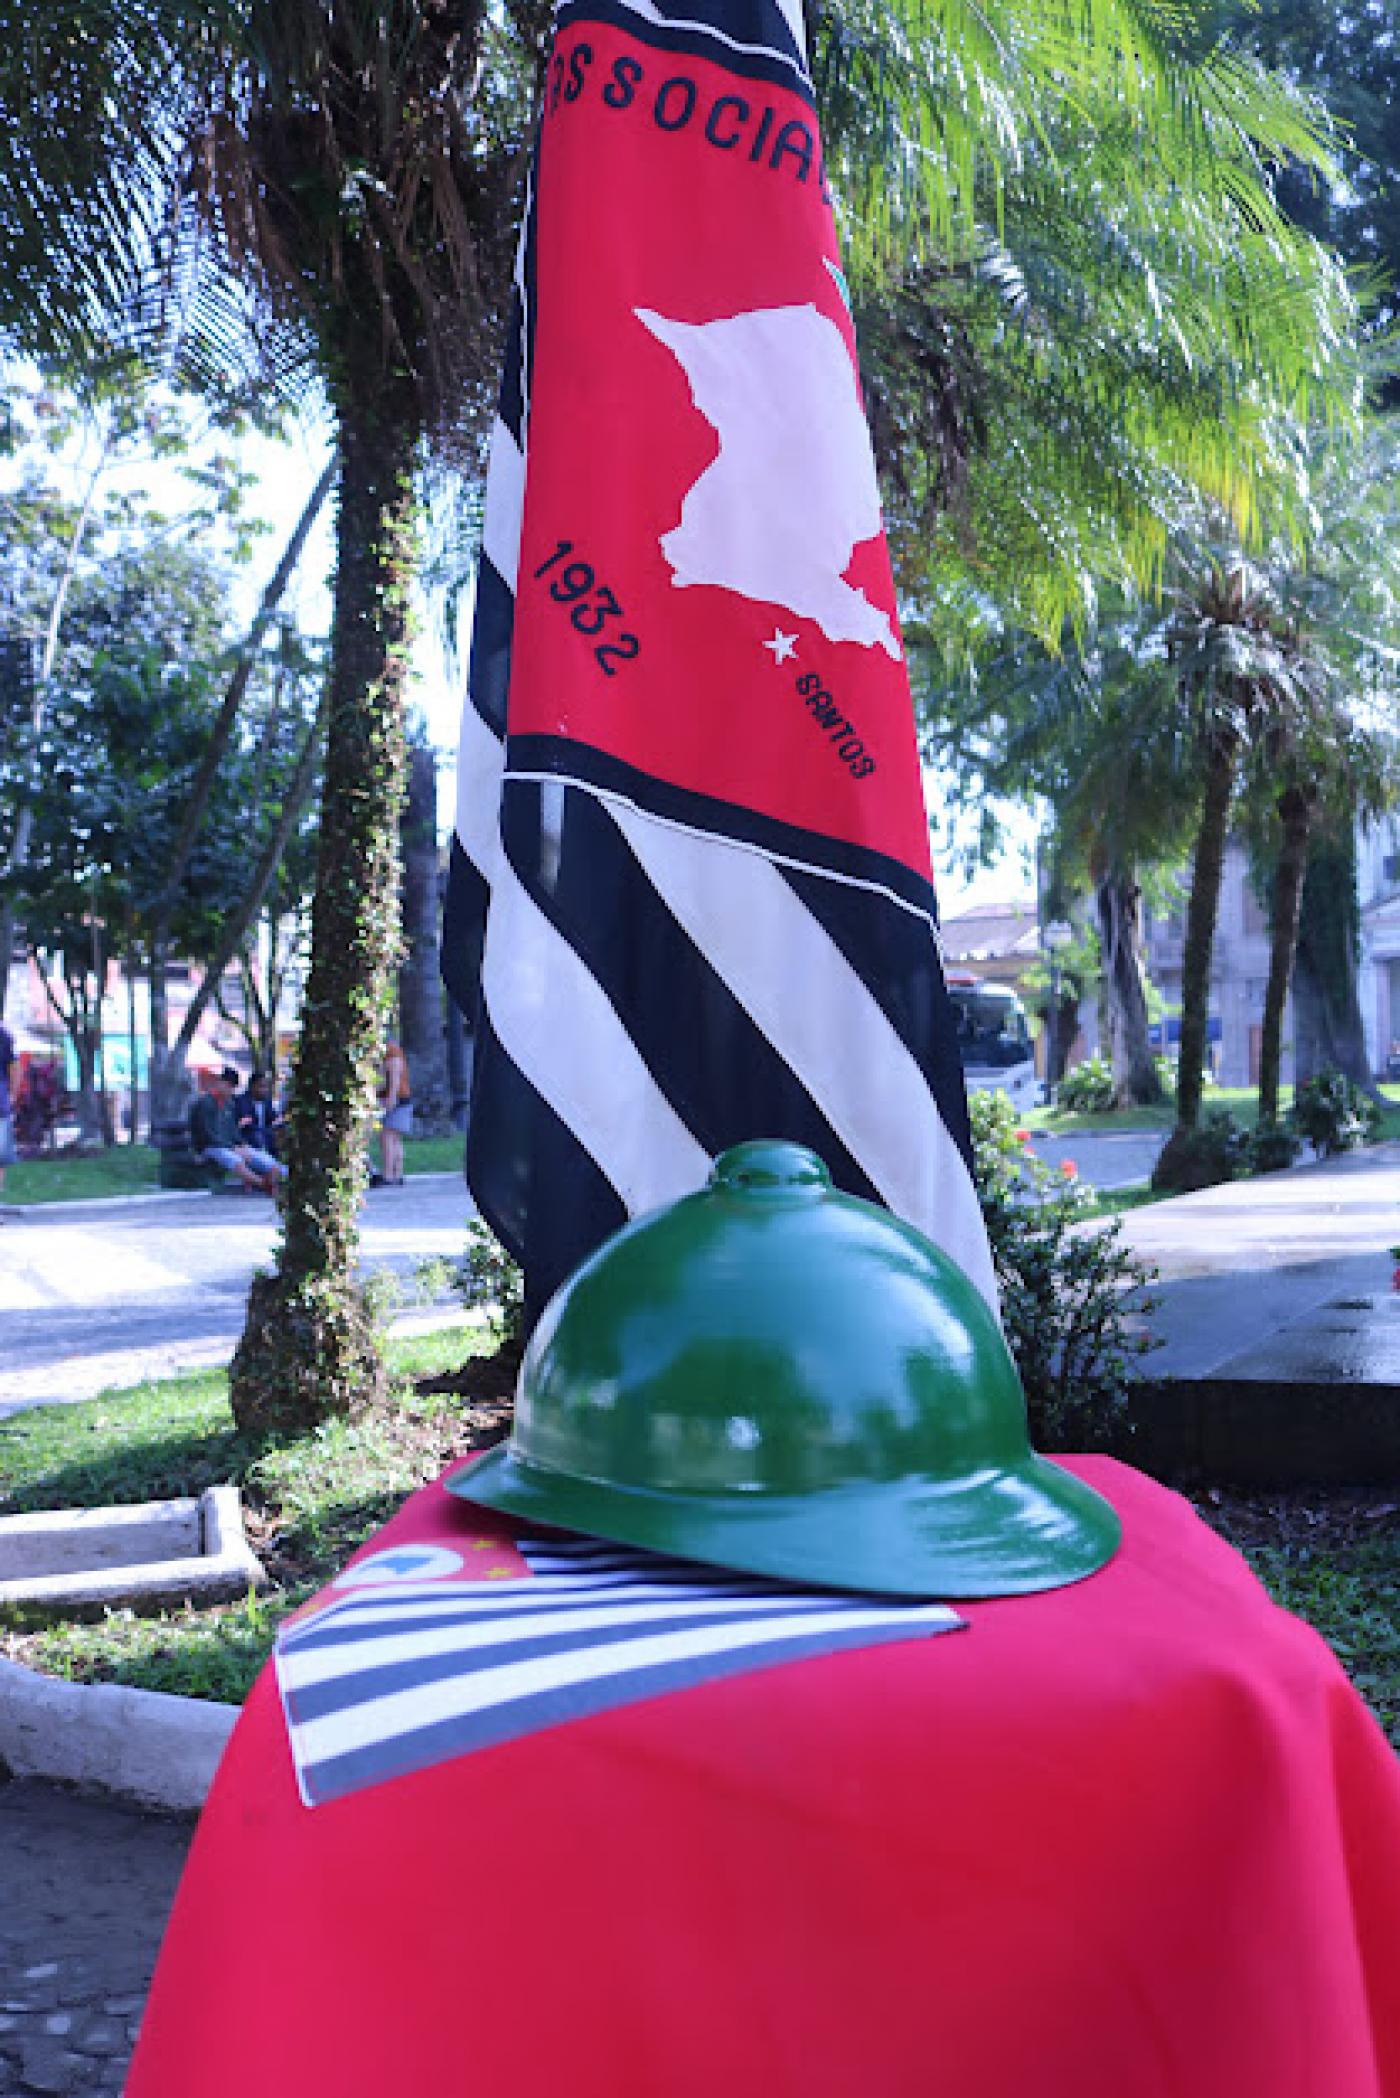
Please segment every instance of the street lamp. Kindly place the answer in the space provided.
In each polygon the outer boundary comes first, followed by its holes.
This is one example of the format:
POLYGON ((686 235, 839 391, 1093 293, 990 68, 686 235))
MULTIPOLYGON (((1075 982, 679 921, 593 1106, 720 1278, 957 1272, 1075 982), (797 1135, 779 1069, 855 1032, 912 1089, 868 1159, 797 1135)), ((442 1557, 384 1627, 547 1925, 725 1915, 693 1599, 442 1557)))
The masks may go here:
POLYGON ((1050 1106, 1053 1097, 1052 1066, 1060 1000, 1061 978, 1059 955, 1073 940, 1073 929, 1067 921, 1053 920, 1041 927, 1041 945, 1050 962, 1050 999, 1047 1016, 1045 1066, 1043 1094, 1043 1105, 1050 1106))

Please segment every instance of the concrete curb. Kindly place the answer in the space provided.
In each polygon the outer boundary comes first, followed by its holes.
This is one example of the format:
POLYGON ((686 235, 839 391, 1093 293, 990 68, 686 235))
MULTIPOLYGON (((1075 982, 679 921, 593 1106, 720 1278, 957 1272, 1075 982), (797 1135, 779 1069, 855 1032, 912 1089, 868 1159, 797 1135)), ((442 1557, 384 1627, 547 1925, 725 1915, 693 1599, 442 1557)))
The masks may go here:
POLYGON ((113 1685, 77 1685, 41 1675, 17 1663, 0 1658, 0 1758, 13 1776, 72 1783, 145 1807, 174 1812, 195 1812, 202 1806, 240 1707, 113 1685))

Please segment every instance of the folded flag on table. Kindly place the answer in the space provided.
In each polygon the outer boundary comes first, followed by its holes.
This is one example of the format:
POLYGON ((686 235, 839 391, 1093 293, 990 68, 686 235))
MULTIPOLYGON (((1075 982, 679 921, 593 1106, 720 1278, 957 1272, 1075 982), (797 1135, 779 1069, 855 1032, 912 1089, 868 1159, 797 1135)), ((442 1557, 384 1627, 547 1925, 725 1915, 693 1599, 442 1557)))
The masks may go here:
POLYGON ((564 0, 557 17, 488 484, 444 940, 445 976, 477 1031, 467 1175, 482 1213, 523 1267, 532 1310, 610 1230, 703 1182, 711 1156, 743 1138, 780 1135, 812 1146, 845 1190, 881 1202, 928 1233, 995 1300, 991 1260, 973 1187, 961 1069, 938 959, 934 897, 913 714, 797 0, 564 0))
POLYGON ((523 1578, 453 1580, 460 1557, 437 1546, 403 1546, 349 1568, 342 1596, 282 1629, 275 1649, 276 1672, 301 1796, 309 1806, 573 1719, 778 1663, 957 1629, 963 1620, 945 1606, 808 1591, 586 1539, 516 1542, 528 1571, 523 1578))

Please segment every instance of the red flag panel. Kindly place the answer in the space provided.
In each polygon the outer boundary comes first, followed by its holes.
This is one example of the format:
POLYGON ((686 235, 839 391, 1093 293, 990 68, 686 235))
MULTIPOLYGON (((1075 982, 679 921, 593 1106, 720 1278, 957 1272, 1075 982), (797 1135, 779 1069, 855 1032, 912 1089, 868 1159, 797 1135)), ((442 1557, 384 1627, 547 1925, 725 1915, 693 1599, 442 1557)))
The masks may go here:
POLYGON ((606 23, 590 22, 561 34, 541 136, 534 292, 540 318, 530 381, 529 476, 519 565, 510 731, 562 736, 596 747, 659 779, 901 860, 927 878, 928 844, 909 693, 830 206, 824 196, 814 112, 797 92, 744 80, 704 58, 651 49, 606 23))

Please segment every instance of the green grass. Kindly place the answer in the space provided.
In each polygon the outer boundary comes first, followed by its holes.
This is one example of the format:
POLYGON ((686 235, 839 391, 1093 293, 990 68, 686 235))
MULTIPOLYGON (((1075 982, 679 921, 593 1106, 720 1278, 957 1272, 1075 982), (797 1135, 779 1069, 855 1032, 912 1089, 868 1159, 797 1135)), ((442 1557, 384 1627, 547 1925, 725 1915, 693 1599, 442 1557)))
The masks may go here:
POLYGON ((1279 1603, 1314 1626, 1328 1642, 1398 1749, 1400 1744, 1400 1548, 1378 1542, 1368 1549, 1360 1547, 1340 1558, 1324 1552, 1301 1559, 1286 1550, 1255 1549, 1248 1553, 1257 1574, 1279 1603))
MULTIPOLYGON (((99 1200, 156 1190, 156 1154, 148 1145, 122 1146, 82 1157, 61 1152, 43 1158, 22 1161, 9 1169, 3 1200, 21 1206, 60 1201, 99 1200)), ((1049 1135, 1169 1130, 1174 1116, 1169 1104, 1155 1109, 1133 1109, 1116 1113, 1080 1114, 1039 1107, 1025 1113, 1026 1126, 1049 1135)), ((461 1172, 464 1138, 455 1132, 445 1136, 410 1138, 405 1143, 405 1173, 411 1175, 439 1172, 461 1172)), ((1227 1107, 1244 1126, 1252 1128, 1257 1120, 1257 1095, 1254 1089, 1207 1088, 1204 1105, 1227 1107)), ((1387 1113, 1378 1140, 1400 1139, 1400 1085, 1380 1089, 1393 1104, 1387 1113)), ((1291 1102, 1291 1089, 1285 1088, 1280 1099, 1285 1107, 1291 1102)))
MULTIPOLYGON (((98 1200, 155 1191, 158 1185, 155 1150, 145 1145, 123 1145, 101 1152, 79 1155, 62 1151, 17 1163, 8 1170, 3 1201, 23 1206, 55 1202, 98 1200)), ((409 1138, 405 1144, 405 1174, 412 1175, 433 1172, 461 1172, 464 1140, 458 1132, 444 1137, 409 1138)))
POLYGON ((1299 1492, 1258 1497, 1218 1492, 1195 1496, 1201 1514, 1243 1553, 1277 1602, 1310 1623, 1325 1638, 1396 1747, 1400 1751, 1400 1526, 1394 1499, 1359 1492, 1324 1495, 1299 1492))
POLYGON ((113 1393, 82 1405, 28 1409, 0 1424, 0 1515, 60 1506, 92 1506, 198 1493, 210 1484, 230 1482, 241 1486, 250 1535, 273 1578, 270 1590, 235 1603, 142 1616, 116 1610, 98 1621, 0 1629, 0 1648, 12 1657, 71 1680, 115 1682, 234 1702, 246 1695, 282 1618, 324 1584, 362 1540, 385 1522, 406 1496, 479 1440, 480 1425, 458 1399, 414 1393, 410 1381, 455 1368, 482 1344, 482 1328, 466 1324, 390 1345, 388 1355, 398 1382, 393 1402, 354 1421, 331 1421, 303 1438, 280 1440, 240 1435, 228 1410, 226 1372, 203 1372, 113 1393))
POLYGON ((1084 1213, 1088 1218, 1117 1216, 1168 1198, 1166 1194, 1153 1189, 1149 1183, 1145 1182, 1112 1189, 1091 1189, 1092 1201, 1084 1213))
POLYGON ((145 1145, 121 1146, 82 1157, 59 1152, 30 1160, 22 1160, 7 1170, 4 1202, 26 1205, 60 1201, 102 1199, 151 1191, 157 1187, 155 1150, 145 1145))
MULTIPOLYGON (((82 1404, 31 1407, 0 1421, 0 1517, 49 1507, 102 1505, 197 1493, 214 1484, 242 1481, 271 1445, 238 1432, 229 1410, 227 1369, 199 1370, 110 1392, 82 1404)), ((391 1372, 401 1385, 454 1367, 483 1344, 480 1324, 466 1321, 429 1334, 390 1341, 386 1350, 391 1372)), ((303 1459, 316 1438, 280 1446, 303 1459)))
POLYGON ((1169 1130, 1172 1125, 1171 1107, 1126 1109, 1114 1112, 1082 1113, 1041 1106, 1030 1110, 1023 1116, 1025 1126, 1040 1133, 1053 1136, 1099 1132, 1117 1134, 1139 1131, 1169 1130))
MULTIPOLYGON (((1025 1125, 1044 1134, 1058 1136, 1085 1132, 1118 1134, 1136 1131, 1170 1131, 1174 1121, 1174 1109, 1170 1101, 1158 1107, 1098 1113, 1078 1113, 1040 1106, 1026 1113, 1025 1125)), ((1203 1095, 1203 1109, 1226 1108, 1247 1130, 1255 1127, 1259 1118, 1257 1089, 1210 1086, 1203 1095)), ((1391 1103, 1385 1112, 1377 1141, 1400 1140, 1400 1085, 1381 1086, 1382 1097, 1391 1103)), ((1292 1103, 1292 1088, 1285 1086, 1280 1090, 1280 1108, 1286 1110, 1292 1103)))

